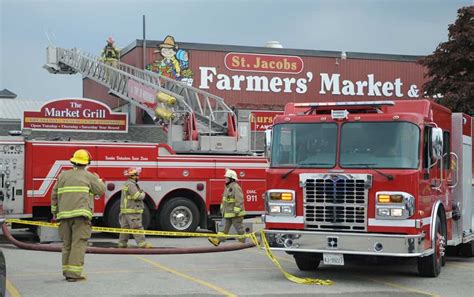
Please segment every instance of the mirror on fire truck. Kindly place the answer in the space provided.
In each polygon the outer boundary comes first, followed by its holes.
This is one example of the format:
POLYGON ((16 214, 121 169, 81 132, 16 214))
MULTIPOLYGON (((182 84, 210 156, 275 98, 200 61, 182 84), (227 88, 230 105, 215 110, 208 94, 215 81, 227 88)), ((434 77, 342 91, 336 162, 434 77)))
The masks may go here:
POLYGON ((272 131, 271 129, 267 129, 266 131, 265 129, 265 155, 268 160, 270 160, 271 156, 271 145, 272 131))
POLYGON ((447 179, 449 188, 454 188, 457 186, 459 177, 458 156, 458 155, 453 152, 450 152, 451 157, 449 166, 448 177, 447 179))
POLYGON ((432 146, 431 144, 432 150, 432 156, 435 160, 439 160, 442 158, 443 154, 443 133, 441 128, 432 128, 431 131, 431 138, 432 146))

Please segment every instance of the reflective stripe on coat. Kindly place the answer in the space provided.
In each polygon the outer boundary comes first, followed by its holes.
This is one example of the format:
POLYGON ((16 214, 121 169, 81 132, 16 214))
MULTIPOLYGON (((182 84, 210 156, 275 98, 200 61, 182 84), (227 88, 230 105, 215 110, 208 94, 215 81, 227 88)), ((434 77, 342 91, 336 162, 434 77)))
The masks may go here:
POLYGON ((145 193, 140 189, 136 181, 132 179, 128 179, 126 183, 123 185, 121 195, 121 214, 139 214, 143 213, 144 209, 144 203, 143 201, 145 197, 145 193))
POLYGON ((82 216, 92 220, 93 212, 94 195, 102 195, 105 191, 105 185, 101 179, 96 175, 89 172, 83 167, 75 167, 71 170, 64 171, 60 174, 54 187, 53 188, 51 199, 51 212, 55 215, 58 220, 82 216))
POLYGON ((244 205, 242 189, 238 183, 234 181, 226 185, 223 195, 221 207, 222 214, 224 218, 228 218, 239 217, 245 216, 245 212, 244 205))

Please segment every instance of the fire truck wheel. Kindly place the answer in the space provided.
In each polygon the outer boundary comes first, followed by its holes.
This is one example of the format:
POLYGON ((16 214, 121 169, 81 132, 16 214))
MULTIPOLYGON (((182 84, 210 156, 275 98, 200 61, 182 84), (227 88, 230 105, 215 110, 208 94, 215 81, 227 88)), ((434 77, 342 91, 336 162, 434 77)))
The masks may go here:
MULTIPOLYGON (((120 206, 120 201, 118 198, 117 200, 113 202, 113 203, 109 208, 106 215, 106 223, 108 227, 116 228, 120 228, 121 227, 119 222, 120 206)), ((142 219, 142 224, 144 228, 144 229, 148 229, 150 227, 151 221, 151 213, 149 208, 145 205, 145 206, 142 219)))
POLYGON ((161 211, 159 216, 160 224, 163 230, 168 231, 174 231, 191 232, 195 231, 199 223, 199 211, 196 205, 190 200, 182 197, 178 197, 170 200, 166 202, 161 211))
POLYGON ((418 265, 418 269, 420 276, 427 277, 437 277, 441 271, 442 261, 442 251, 444 243, 443 242, 444 238, 441 224, 441 219, 438 215, 436 222, 436 232, 434 240, 435 240, 435 249, 434 253, 428 256, 423 257, 419 257, 417 260, 418 265))
POLYGON ((474 241, 470 241, 470 242, 462 244, 460 249, 461 253, 462 256, 469 257, 474 257, 474 241))
POLYGON ((320 256, 317 254, 297 253, 293 255, 297 266, 301 271, 309 271, 316 270, 318 267, 320 263, 320 256))
POLYGON ((446 247, 446 255, 452 257, 450 256, 456 257, 454 256, 459 256, 460 252, 460 246, 448 246, 450 247, 446 247))

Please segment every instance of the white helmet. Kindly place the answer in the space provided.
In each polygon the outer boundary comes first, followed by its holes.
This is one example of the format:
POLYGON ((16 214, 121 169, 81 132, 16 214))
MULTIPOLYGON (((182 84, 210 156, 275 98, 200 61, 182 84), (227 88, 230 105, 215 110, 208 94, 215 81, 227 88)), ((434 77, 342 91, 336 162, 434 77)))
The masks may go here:
POLYGON ((238 180, 237 174, 234 170, 228 169, 227 168, 224 176, 235 180, 238 180))
POLYGON ((124 176, 131 177, 137 177, 141 174, 142 168, 138 167, 130 167, 124 171, 124 176))

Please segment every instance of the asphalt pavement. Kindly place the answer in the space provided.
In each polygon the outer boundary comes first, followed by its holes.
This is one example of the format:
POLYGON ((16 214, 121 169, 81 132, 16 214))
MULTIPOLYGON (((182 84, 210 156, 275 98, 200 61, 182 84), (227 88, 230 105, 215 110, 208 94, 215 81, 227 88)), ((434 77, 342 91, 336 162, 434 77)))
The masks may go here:
MULTIPOLYGON (((345 259, 345 266, 331 266, 321 265, 316 271, 310 272, 299 271, 290 255, 280 252, 274 253, 286 271, 297 276, 334 280, 333 286, 306 285, 293 283, 286 279, 262 250, 255 248, 230 252, 203 254, 171 255, 99 255, 87 254, 85 268, 87 280, 82 282, 70 283, 64 280, 61 273, 61 253, 21 250, 2 240, 0 247, 4 252, 7 264, 7 296, 153 296, 210 296, 214 295, 235 296, 419 296, 466 296, 472 293, 474 286, 474 258, 450 257, 438 278, 422 278, 417 275, 416 261, 403 259, 385 258, 372 259, 362 258, 345 259)), ((151 237, 147 239, 156 247, 178 247, 209 246, 206 238, 165 238, 151 237)), ((112 246, 117 242, 113 235, 96 234, 91 241, 96 246, 112 246)), ((233 244, 229 241, 223 244, 233 244)))

